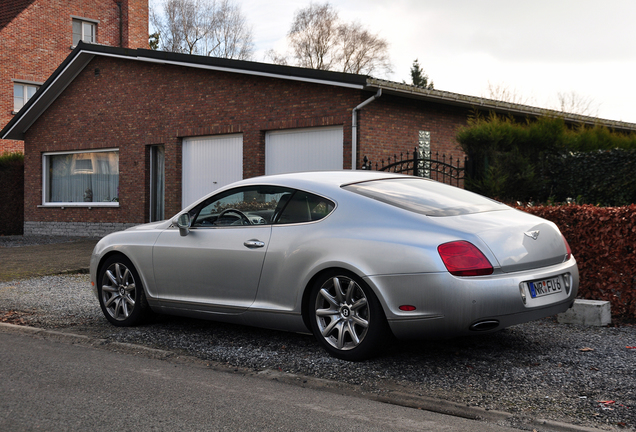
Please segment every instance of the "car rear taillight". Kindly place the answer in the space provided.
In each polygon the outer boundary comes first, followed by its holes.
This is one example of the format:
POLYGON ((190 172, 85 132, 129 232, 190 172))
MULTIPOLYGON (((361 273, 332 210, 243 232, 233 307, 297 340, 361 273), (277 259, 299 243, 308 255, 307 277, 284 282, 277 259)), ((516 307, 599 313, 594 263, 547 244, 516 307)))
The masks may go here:
POLYGON ((493 273, 493 268, 491 264, 479 249, 472 244, 466 241, 454 241, 438 246, 438 252, 447 269, 452 275, 459 276, 474 276, 489 275, 493 273))
POLYGON ((572 254, 571 248, 570 247, 565 237, 562 235, 563 240, 565 244, 566 250, 566 254, 564 262, 569 260, 571 258, 572 254))

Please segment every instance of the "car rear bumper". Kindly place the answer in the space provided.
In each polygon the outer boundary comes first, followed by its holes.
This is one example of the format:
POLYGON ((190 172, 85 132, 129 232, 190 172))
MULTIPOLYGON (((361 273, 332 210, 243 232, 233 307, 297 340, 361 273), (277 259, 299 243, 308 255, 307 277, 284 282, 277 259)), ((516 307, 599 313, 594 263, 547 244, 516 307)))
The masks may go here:
POLYGON ((444 338, 476 333, 497 331, 509 326, 535 320, 563 312, 571 307, 578 291, 579 277, 576 262, 573 258, 564 263, 544 268, 512 273, 477 277, 456 277, 446 273, 416 274, 367 277, 367 281, 379 295, 390 327, 396 337, 403 339, 417 338, 422 339, 444 338), (547 279, 556 277, 568 278, 569 290, 564 285, 560 291, 536 298, 532 297, 527 282, 547 279), (408 306, 409 311, 400 310, 400 306, 408 306))

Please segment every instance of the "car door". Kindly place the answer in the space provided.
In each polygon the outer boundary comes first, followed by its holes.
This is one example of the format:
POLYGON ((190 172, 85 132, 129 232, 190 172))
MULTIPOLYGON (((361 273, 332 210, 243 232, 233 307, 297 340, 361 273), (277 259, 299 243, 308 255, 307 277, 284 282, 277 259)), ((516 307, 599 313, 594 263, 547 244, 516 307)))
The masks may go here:
POLYGON ((213 196, 190 211, 193 223, 187 236, 181 236, 177 228, 169 228, 160 235, 153 249, 153 265, 158 295, 164 306, 222 313, 239 313, 249 307, 256 297, 260 277, 271 234, 271 224, 278 203, 282 197, 287 195, 285 189, 260 186, 252 186, 229 190, 213 196))

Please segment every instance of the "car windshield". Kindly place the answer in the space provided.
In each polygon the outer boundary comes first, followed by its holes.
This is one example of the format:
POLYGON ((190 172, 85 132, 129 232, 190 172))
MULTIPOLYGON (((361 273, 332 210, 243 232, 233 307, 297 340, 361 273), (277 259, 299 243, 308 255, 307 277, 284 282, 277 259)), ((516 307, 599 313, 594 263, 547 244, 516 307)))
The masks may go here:
POLYGON ((426 179, 412 178, 399 178, 397 179, 386 179, 363 182, 342 186, 345 189, 382 202, 411 211, 433 217, 452 216, 491 211, 506 210, 510 207, 482 196, 462 189, 426 179))

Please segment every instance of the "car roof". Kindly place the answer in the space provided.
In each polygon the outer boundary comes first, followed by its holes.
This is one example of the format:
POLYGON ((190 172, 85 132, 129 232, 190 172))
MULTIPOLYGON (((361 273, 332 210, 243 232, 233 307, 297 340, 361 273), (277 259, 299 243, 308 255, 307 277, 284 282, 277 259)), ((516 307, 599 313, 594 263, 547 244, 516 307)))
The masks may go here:
POLYGON ((302 172, 262 176, 246 179, 234 184, 234 186, 256 184, 272 184, 301 189, 328 190, 340 189, 342 185, 366 181, 394 178, 402 178, 409 177, 400 174, 376 171, 356 170, 343 170, 339 171, 322 171, 302 172))
POLYGON ((239 187, 259 185, 279 186, 302 190, 329 198, 337 201, 349 192, 342 190, 342 186, 367 181, 397 178, 417 178, 395 173, 377 171, 357 170, 342 170, 338 171, 312 171, 260 176, 241 180, 227 185, 203 197, 183 209, 191 209, 195 207, 212 196, 239 187))

